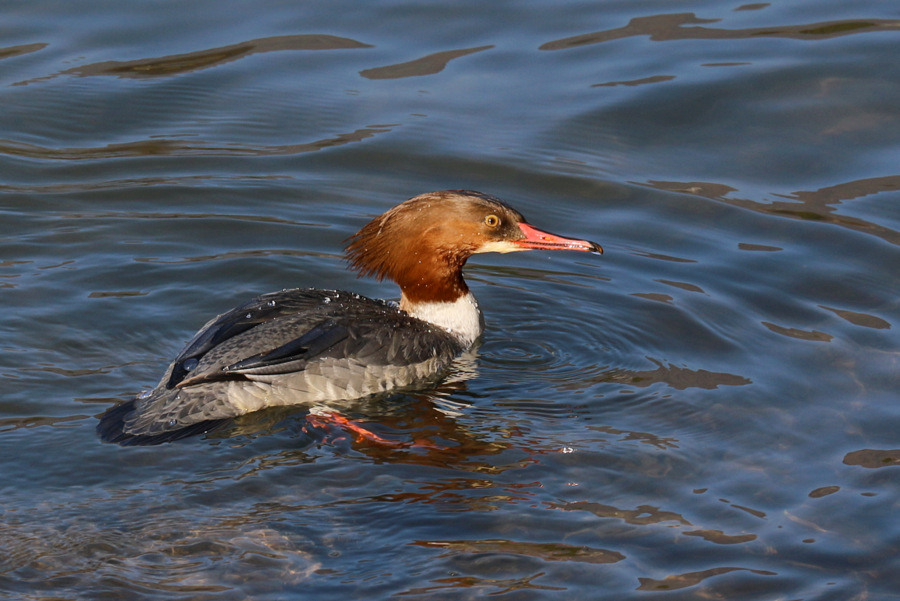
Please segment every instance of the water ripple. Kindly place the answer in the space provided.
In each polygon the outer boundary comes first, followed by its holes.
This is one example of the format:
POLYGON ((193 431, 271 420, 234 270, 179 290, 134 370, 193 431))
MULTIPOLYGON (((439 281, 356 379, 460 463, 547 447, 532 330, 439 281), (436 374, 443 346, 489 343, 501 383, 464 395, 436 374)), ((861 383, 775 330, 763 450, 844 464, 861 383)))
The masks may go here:
POLYGON ((0 60, 19 56, 42 50, 49 45, 45 43, 33 43, 29 44, 25 44, 0 48, 0 60))
POLYGON ((268 37, 250 40, 241 43, 176 55, 127 61, 104 61, 67 69, 51 76, 41 77, 19 82, 13 85, 25 85, 45 81, 59 76, 72 75, 84 77, 97 76, 113 76, 123 78, 140 78, 167 77, 215 67, 259 53, 278 51, 355 49, 369 48, 373 46, 352 39, 322 34, 304 34, 268 37))
POLYGON ((152 138, 130 142, 110 144, 100 147, 54 148, 7 140, 0 140, 0 153, 11 156, 47 160, 90 160, 115 159, 132 157, 165 156, 185 157, 192 156, 257 156, 290 155, 311 152, 361 141, 383 133, 392 131, 399 124, 385 124, 366 127, 314 141, 294 144, 265 146, 234 143, 230 144, 215 143, 198 140, 188 142, 183 140, 173 139, 152 138))
POLYGON ((633 18, 624 27, 573 36, 544 43, 540 46, 540 50, 564 50, 636 36, 648 36, 653 41, 670 41, 681 40, 787 38, 809 41, 826 39, 858 33, 897 32, 900 27, 900 20, 884 19, 848 20, 742 29, 728 29, 703 27, 708 24, 719 22, 720 19, 700 19, 693 13, 676 13, 633 18))
POLYGON ((361 76, 372 80, 385 79, 394 79, 429 75, 441 72, 450 61, 467 55, 494 48, 493 44, 478 47, 434 53, 418 59, 404 63, 368 69, 360 72, 361 76))
POLYGON ((837 207, 847 201, 855 200, 871 195, 900 191, 900 174, 850 181, 810 191, 798 191, 788 195, 775 195, 792 200, 775 200, 767 202, 745 198, 736 198, 731 194, 739 191, 728 185, 710 182, 647 181, 644 185, 658 189, 689 194, 711 199, 730 205, 777 217, 816 221, 832 224, 878 237, 895 245, 900 245, 900 231, 865 219, 839 214, 837 207))

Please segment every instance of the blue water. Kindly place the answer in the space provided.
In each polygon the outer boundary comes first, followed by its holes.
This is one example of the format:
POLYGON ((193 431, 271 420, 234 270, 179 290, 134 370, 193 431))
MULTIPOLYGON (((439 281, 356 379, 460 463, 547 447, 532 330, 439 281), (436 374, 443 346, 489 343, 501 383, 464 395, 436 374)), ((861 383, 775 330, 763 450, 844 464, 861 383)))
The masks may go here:
POLYGON ((628 599, 831 600, 900 598, 900 528, 896 519, 900 460, 900 109, 900 10, 887 2, 692 3, 632 2, 482 3, 6 2, 0 14, 0 300, 0 599, 628 599), (605 256, 542 252, 478 256, 465 274, 486 315, 488 329, 471 369, 431 389, 354 403, 345 413, 394 445, 357 439, 341 428, 309 422, 304 409, 256 413, 219 432, 157 447, 123 448, 98 441, 95 416, 156 382, 186 340, 211 317, 264 292, 297 286, 338 288, 396 299, 393 285, 354 277, 342 259, 343 242, 369 219, 414 194, 467 187, 502 197, 545 230, 600 242, 605 256))

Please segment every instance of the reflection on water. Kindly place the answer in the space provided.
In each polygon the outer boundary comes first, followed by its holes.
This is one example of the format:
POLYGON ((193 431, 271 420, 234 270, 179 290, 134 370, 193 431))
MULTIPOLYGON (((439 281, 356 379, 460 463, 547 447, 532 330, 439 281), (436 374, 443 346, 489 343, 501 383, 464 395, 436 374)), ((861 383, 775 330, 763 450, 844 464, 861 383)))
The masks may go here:
POLYGON ((21 3, 8 9, 0 52, 0 293, 6 310, 0 323, 1 599, 616 599, 881 599, 897 596, 900 535, 897 519, 900 225, 896 43, 900 25, 891 3, 708 4, 657 15, 652 4, 561 2, 549 11, 525 5, 350 3, 319 5, 173 4, 165 10, 139 3, 21 3), (339 249, 361 224, 404 198, 429 190, 467 187, 507 197, 535 222, 603 243, 603 261, 534 252, 472 260, 466 275, 485 313, 488 331, 477 355, 435 387, 350 403, 338 415, 286 408, 250 414, 204 436, 151 448, 120 448, 95 439, 96 415, 149 385, 204 318, 270 290, 317 285, 391 298, 397 290, 347 273, 339 249))
POLYGON ((416 541, 411 544, 424 547, 446 549, 451 552, 468 553, 505 553, 517 555, 536 557, 547 561, 572 561, 590 563, 613 563, 623 560, 624 556, 617 552, 580 546, 576 546, 556 543, 541 544, 535 543, 526 543, 504 540, 471 541, 416 541))
POLYGON ((474 48, 448 51, 436 53, 411 61, 399 64, 363 70, 359 74, 368 79, 391 79, 429 75, 441 72, 451 60, 495 47, 490 45, 474 48))
POLYGON ((47 47, 48 44, 44 43, 34 43, 22 45, 0 48, 0 60, 14 57, 42 50, 47 47))
POLYGON ((742 198, 736 198, 730 195, 739 191, 727 185, 705 182, 681 182, 649 181, 645 185, 658 189, 690 194, 712 199, 735 206, 780 217, 822 221, 880 237, 886 241, 896 245, 900 244, 900 235, 897 230, 855 217, 837 214, 838 206, 845 202, 876 194, 900 191, 900 176, 893 175, 844 183, 812 191, 799 191, 785 196, 791 200, 775 200, 768 202, 742 198))
POLYGON ((864 449, 848 453, 843 460, 844 464, 849 465, 855 465, 872 469, 900 465, 900 450, 884 450, 864 449))
POLYGON ((632 18, 625 27, 570 37, 545 43, 540 46, 540 50, 562 50, 611 41, 634 36, 649 36, 650 41, 697 40, 725 40, 767 38, 789 38, 803 40, 818 40, 864 32, 868 33, 888 31, 895 32, 900 24, 898 20, 881 19, 840 21, 784 26, 743 29, 726 29, 701 26, 722 21, 719 19, 700 19, 693 13, 676 13, 632 18))
POLYGON ((0 153, 18 157, 48 160, 90 160, 153 156, 173 156, 178 157, 199 156, 250 156, 289 155, 317 151, 337 146, 361 141, 379 134, 391 131, 392 126, 385 125, 377 127, 368 127, 320 140, 295 144, 267 146, 259 146, 232 144, 220 145, 199 140, 180 140, 150 139, 92 148, 55 148, 43 147, 0 139, 0 153))
POLYGON ((641 578, 639 590, 647 590, 666 591, 680 589, 696 585, 711 577, 732 572, 744 570, 758 575, 769 576, 773 576, 778 575, 774 572, 736 567, 722 567, 696 572, 692 572, 669 576, 661 580, 656 580, 648 578, 641 578))
POLYGON ((13 85, 25 85, 35 83, 59 76, 72 75, 87 77, 96 76, 109 76, 134 78, 167 77, 218 66, 259 53, 282 51, 298 51, 372 48, 371 46, 354 40, 328 35, 313 34, 280 36, 251 40, 238 44, 183 54, 130 61, 106 61, 68 69, 51 76, 20 82, 13 85))

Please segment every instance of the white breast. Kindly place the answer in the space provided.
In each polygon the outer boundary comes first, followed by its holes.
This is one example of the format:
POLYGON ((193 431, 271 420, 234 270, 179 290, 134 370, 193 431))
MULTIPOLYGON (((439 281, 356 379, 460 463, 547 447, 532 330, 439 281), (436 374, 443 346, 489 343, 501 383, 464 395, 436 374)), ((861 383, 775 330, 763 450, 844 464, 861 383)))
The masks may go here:
POLYGON ((409 314, 417 318, 435 325, 449 332, 462 341, 463 345, 467 348, 473 344, 484 331, 484 320, 475 298, 470 291, 469 293, 452 302, 436 302, 418 303, 410 306, 404 307, 409 314))

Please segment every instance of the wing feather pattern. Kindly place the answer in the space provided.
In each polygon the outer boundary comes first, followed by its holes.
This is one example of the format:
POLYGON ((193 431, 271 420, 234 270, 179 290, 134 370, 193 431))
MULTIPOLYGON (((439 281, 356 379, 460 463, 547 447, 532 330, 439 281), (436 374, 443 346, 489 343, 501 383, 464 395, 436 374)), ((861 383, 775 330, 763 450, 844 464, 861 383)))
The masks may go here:
POLYGON ((313 401, 313 389, 320 397, 324 388, 334 392, 335 400, 357 398, 380 386, 360 381, 382 371, 387 379, 381 389, 390 388, 390 382, 433 378, 464 350, 460 342, 450 334, 404 313, 391 304, 342 291, 293 289, 263 295, 212 320, 192 338, 170 366, 158 387, 106 412, 97 428, 103 439, 128 444, 148 444, 181 438, 176 432, 189 428, 192 432, 203 431, 203 422, 219 422, 274 404, 302 404, 313 401), (323 374, 342 374, 341 378, 327 377, 323 374))

